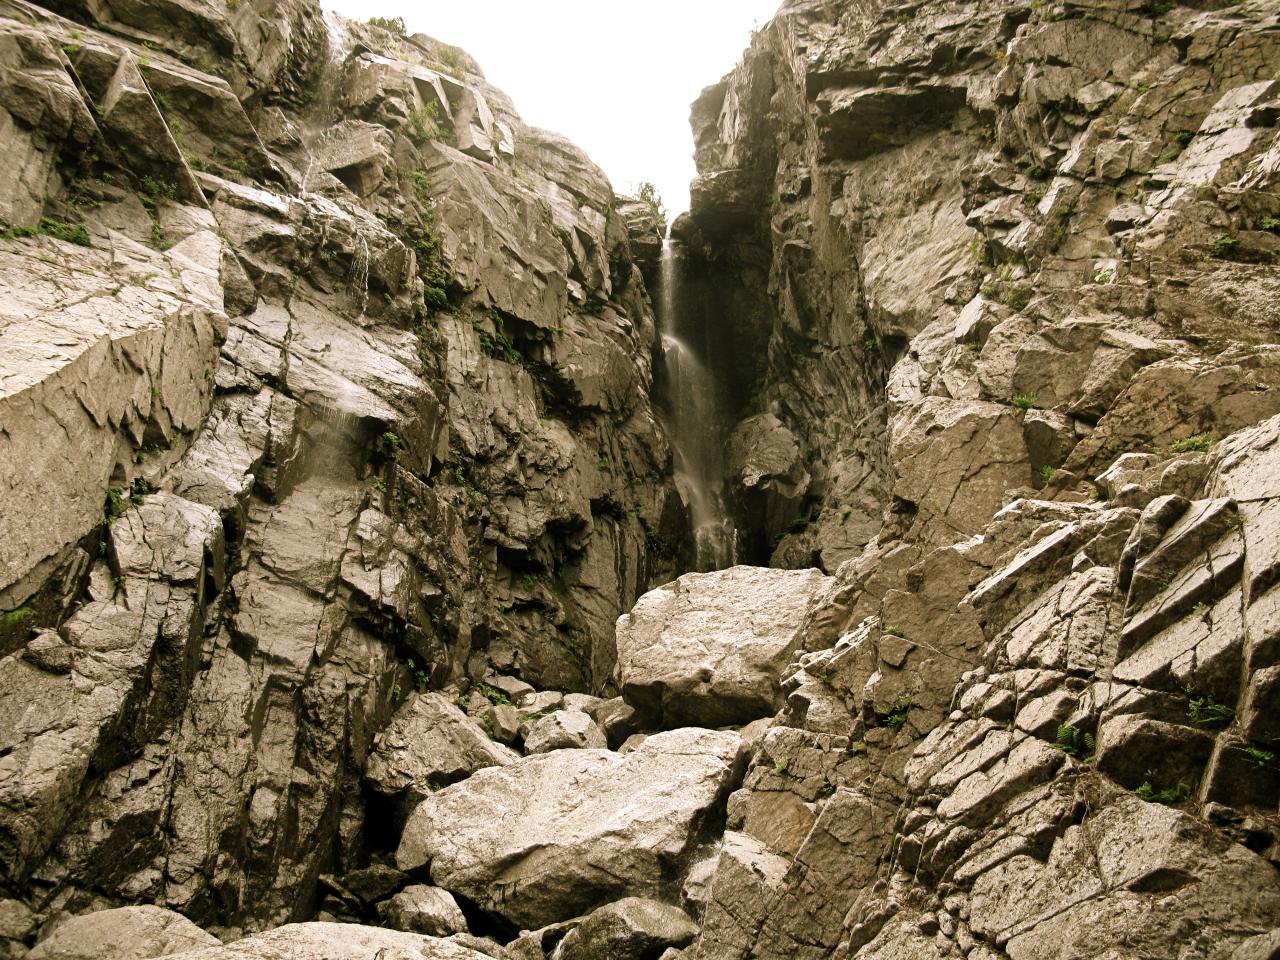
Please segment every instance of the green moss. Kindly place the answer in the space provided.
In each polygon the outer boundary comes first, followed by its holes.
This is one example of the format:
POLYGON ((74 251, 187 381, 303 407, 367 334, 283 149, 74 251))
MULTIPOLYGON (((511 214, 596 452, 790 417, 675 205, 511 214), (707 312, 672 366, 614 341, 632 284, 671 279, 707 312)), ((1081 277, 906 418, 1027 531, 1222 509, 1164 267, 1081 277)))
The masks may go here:
POLYGON ((92 240, 83 226, 70 224, 47 218, 42 218, 36 227, 15 226, 0 232, 0 239, 8 240, 42 235, 83 246, 89 246, 92 240))
POLYGON ((512 701, 504 692, 486 683, 480 682, 477 686, 477 691, 494 705, 511 705, 512 701))
POLYGON ((1204 433, 1186 437, 1175 441, 1169 445, 1168 452, 1172 454, 1191 452, 1208 452, 1212 447, 1214 442, 1210 434, 1204 433))

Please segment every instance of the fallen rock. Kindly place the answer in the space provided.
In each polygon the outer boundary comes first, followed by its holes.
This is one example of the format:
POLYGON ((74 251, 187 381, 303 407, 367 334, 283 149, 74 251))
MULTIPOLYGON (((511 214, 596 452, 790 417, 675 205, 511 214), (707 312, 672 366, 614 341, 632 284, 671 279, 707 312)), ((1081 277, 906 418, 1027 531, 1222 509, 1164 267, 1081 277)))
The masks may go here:
POLYGON ((414 802, 437 788, 458 781, 485 767, 506 765, 518 759, 518 754, 490 739, 483 729, 440 693, 414 693, 399 709, 389 725, 378 737, 365 774, 366 783, 377 793, 387 796, 407 795, 414 802))
POLYGON ((528 723, 524 737, 524 747, 527 754, 543 753, 551 750, 585 748, 607 748, 606 737, 599 727, 586 713, 568 710, 559 710, 528 723))
POLYGON ((287 925, 228 944, 172 954, 166 960, 300 960, 371 960, 375 958, 402 960, 486 960, 487 955, 448 940, 374 927, 327 922, 311 922, 287 925))
POLYGON ((682 728, 656 735, 625 756, 598 749, 564 750, 531 756, 505 767, 489 768, 426 798, 409 818, 396 855, 399 867, 411 872, 429 868, 433 882, 528 930, 574 917, 621 896, 661 895, 674 884, 703 829, 736 781, 742 742, 736 733, 682 728))
POLYGON ((142 960, 220 944, 218 939, 178 913, 156 906, 143 905, 100 911, 71 918, 54 929, 52 933, 34 947, 28 955, 31 960, 142 960))
POLYGON ((647 899, 630 897, 609 904, 593 912, 581 924, 566 935, 555 955, 555 960, 644 960, 667 948, 678 948, 688 945, 697 934, 698 928, 684 912, 674 906, 647 899))
POLYGON ((815 569, 793 571, 739 566, 724 571, 688 574, 643 596, 630 613, 620 618, 617 625, 618 677, 624 698, 649 725, 668 727, 695 724, 710 727, 741 724, 775 713, 782 701, 778 679, 796 648, 798 629, 814 594, 831 581, 815 569))
POLYGON ((432 936, 445 937, 467 931, 466 919, 453 896, 440 888, 421 885, 414 885, 406 888, 379 906, 379 914, 384 923, 393 929, 432 936))

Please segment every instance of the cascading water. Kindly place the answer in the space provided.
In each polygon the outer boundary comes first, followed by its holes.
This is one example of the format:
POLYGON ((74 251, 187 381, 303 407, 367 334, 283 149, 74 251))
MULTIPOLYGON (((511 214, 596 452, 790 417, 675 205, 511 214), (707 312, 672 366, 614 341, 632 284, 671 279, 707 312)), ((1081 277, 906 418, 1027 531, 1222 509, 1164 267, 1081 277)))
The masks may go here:
POLYGON ((664 240, 660 262, 658 320, 667 411, 667 424, 674 451, 675 484, 689 510, 695 546, 695 568, 700 571, 720 570, 736 563, 736 531, 726 515, 723 491, 722 426, 719 401, 714 380, 693 346, 699 341, 683 309, 681 262, 669 236, 664 240))

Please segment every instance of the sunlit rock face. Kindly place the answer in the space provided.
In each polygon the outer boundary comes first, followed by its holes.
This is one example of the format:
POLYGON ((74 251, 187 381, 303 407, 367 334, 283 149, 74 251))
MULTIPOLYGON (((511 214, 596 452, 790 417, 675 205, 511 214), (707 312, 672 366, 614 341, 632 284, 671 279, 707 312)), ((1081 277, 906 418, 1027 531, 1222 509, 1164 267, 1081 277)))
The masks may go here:
POLYGON ((644 198, 619 198, 591 160, 558 135, 527 128, 467 54, 385 20, 348 23, 307 2, 25 4, 0 2, 0 329, 0 958, 683 960, 1264 958, 1280 945, 1280 342, 1274 309, 1280 225, 1280 14, 1265 0, 1228 5, 790 2, 692 113, 700 176, 671 234, 644 198))

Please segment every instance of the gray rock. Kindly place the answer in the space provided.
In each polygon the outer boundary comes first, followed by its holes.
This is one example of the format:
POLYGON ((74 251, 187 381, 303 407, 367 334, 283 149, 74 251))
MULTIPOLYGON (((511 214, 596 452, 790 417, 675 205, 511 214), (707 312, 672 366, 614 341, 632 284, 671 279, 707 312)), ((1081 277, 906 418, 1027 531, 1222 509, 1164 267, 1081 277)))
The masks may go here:
POLYGON ((366 926, 325 922, 291 924, 223 945, 169 954, 175 960, 284 960, 366 960, 379 954, 402 957, 406 960, 483 960, 487 955, 449 940, 366 926))
POLYGON ((439 888, 413 884, 398 892, 390 899, 379 905, 379 914, 384 924, 394 929, 436 937, 444 937, 467 932, 466 920, 453 897, 446 891, 439 888))
POLYGON ((27 954, 35 960, 140 960, 220 945, 218 939, 175 912, 154 906, 132 906, 86 914, 69 919, 59 925, 27 954))
POLYGON ((524 749, 527 754, 545 753, 552 750, 607 747, 605 735, 593 719, 584 712, 565 710, 559 710, 524 725, 524 749))
POLYGON ((529 930, 572 917, 619 896, 659 895, 697 844, 703 824, 733 785, 741 740, 734 734, 684 728, 651 737, 638 749, 623 756, 603 750, 563 750, 527 757, 513 765, 482 771, 425 799, 408 821, 396 856, 400 868, 411 871, 429 867, 434 882, 529 930), (578 784, 573 792, 563 789, 568 781, 578 784))
POLYGON ((607 957, 616 960, 642 960, 666 948, 678 948, 688 945, 697 934, 698 928, 689 917, 676 907, 656 901, 630 897, 609 904, 594 911, 565 936, 555 955, 555 960, 590 960, 607 957))
POLYGON ((781 701, 778 678, 797 646, 797 630, 814 594, 828 582, 818 570, 784 571, 739 566, 719 573, 689 574, 642 597, 631 612, 618 621, 618 677, 624 698, 647 723, 670 727, 693 722, 707 726, 746 723, 774 712, 781 701))
POLYGON ((440 787, 464 778, 485 767, 506 765, 516 760, 518 755, 490 739, 482 728, 445 697, 437 693, 413 693, 399 709, 388 726, 378 736, 365 773, 365 781, 375 792, 388 796, 403 796, 410 806, 440 787))

